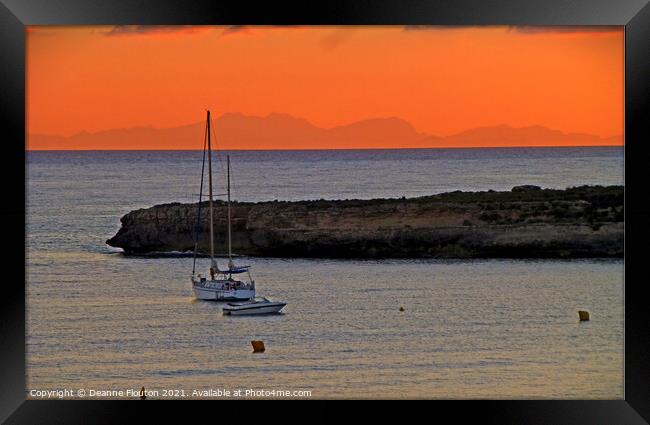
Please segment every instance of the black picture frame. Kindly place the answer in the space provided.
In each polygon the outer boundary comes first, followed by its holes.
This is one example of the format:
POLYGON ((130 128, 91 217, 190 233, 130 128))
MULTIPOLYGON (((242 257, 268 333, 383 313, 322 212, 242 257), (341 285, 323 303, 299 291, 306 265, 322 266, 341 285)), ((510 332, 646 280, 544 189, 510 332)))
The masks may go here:
MULTIPOLYGON (((625 25, 625 30, 625 387, 624 400, 484 401, 434 402, 433 409, 440 418, 450 414, 458 421, 478 413, 481 419, 503 423, 564 423, 641 424, 650 419, 650 384, 648 377, 650 352, 648 319, 645 313, 645 244, 650 238, 650 219, 644 175, 650 158, 643 139, 650 97, 650 7, 645 0, 509 0, 489 1, 467 0, 448 1, 398 0, 373 0, 306 2, 291 4, 272 2, 155 0, 109 1, 87 0, 0 0, 0 117, 3 150, 1 171, 3 191, 0 213, 5 224, 0 251, 4 267, 0 315, 0 419, 12 423, 113 423, 123 421, 129 410, 145 410, 148 415, 163 415, 179 406, 159 403, 140 403, 124 401, 45 401, 25 400, 25 252, 19 249, 25 242, 25 186, 17 183, 25 180, 25 26, 31 25, 206 24, 230 25, 245 24, 329 24, 338 25, 373 24, 422 25, 625 25)), ((321 409, 323 418, 336 414, 336 410, 321 409)))

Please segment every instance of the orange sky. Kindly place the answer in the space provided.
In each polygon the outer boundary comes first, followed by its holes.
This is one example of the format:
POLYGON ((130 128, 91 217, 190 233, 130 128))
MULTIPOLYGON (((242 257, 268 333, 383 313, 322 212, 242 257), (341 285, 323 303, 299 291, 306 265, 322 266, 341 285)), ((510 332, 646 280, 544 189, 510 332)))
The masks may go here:
MULTIPOLYGON (((262 117, 277 111, 305 119, 319 127, 331 127, 369 118, 398 117, 412 123, 417 131, 438 136, 446 136, 477 127, 505 124, 516 127, 541 125, 562 131, 584 133, 605 137, 623 134, 624 33, 622 27, 525 28, 491 27, 226 27, 91 27, 28 27, 27 34, 27 133, 69 136, 78 133, 139 126, 172 127, 203 121, 205 108, 217 115, 233 111, 262 117)), ((80 148, 103 149, 102 145, 80 148)))

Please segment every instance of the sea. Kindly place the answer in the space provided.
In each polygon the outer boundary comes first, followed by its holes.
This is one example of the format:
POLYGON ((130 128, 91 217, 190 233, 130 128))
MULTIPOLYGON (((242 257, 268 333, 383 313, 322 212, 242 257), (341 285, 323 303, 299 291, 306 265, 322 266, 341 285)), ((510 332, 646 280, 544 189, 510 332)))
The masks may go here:
MULTIPOLYGON (((26 153, 26 329, 27 398, 43 398, 43 391, 71 390, 73 398, 135 398, 142 386, 152 398, 340 398, 511 399, 622 399, 624 395, 624 268, 622 259, 540 260, 485 259, 481 260, 361 260, 278 258, 242 258, 238 261, 251 265, 259 295, 288 302, 283 315, 255 317, 222 316, 220 303, 194 300, 191 287, 192 258, 127 257, 104 243, 120 229, 120 218, 131 210, 172 202, 197 202, 203 155, 201 151, 31 151, 26 153), (253 354, 251 340, 264 340, 266 352, 253 354), (591 321, 579 322, 577 310, 589 310, 591 321)), ((425 149, 308 151, 215 151, 214 173, 217 198, 225 193, 225 154, 231 157, 233 198, 240 201, 389 198, 422 196, 451 191, 510 190, 514 185, 531 184, 550 189, 582 185, 624 185, 624 147, 565 147, 559 148, 425 149)), ((209 259, 201 258, 198 266, 207 270, 209 259)))

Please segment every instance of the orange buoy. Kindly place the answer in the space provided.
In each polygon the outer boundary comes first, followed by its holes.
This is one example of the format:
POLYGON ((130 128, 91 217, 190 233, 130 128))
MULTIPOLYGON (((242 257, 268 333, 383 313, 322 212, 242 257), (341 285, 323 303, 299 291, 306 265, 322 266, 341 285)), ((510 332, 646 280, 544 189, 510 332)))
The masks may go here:
POLYGON ((252 340, 251 343, 253 347, 253 353, 263 352, 265 351, 265 347, 263 341, 256 340, 252 340))
POLYGON ((590 316, 589 312, 584 310, 579 310, 578 313, 580 321, 588 321, 590 320, 590 316))

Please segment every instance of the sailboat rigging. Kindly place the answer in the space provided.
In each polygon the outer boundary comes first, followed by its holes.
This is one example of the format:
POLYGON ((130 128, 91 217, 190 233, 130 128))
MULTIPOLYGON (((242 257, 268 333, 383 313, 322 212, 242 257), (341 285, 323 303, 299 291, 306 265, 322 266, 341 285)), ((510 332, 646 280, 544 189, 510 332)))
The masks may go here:
POLYGON ((227 232, 228 256, 228 267, 224 270, 220 270, 214 254, 214 212, 212 166, 212 152, 210 111, 207 111, 206 132, 204 140, 204 146, 201 179, 197 217, 197 223, 195 231, 194 259, 192 273, 192 282, 195 295, 198 299, 224 301, 247 300, 255 298, 255 283, 250 274, 250 266, 235 266, 232 255, 231 201, 230 180, 230 157, 227 155, 227 216, 228 228, 227 232), (210 257, 209 278, 196 274, 196 265, 201 223, 201 205, 203 189, 206 152, 208 157, 209 223, 210 257), (247 273, 248 281, 233 278, 233 274, 242 274, 247 273))

